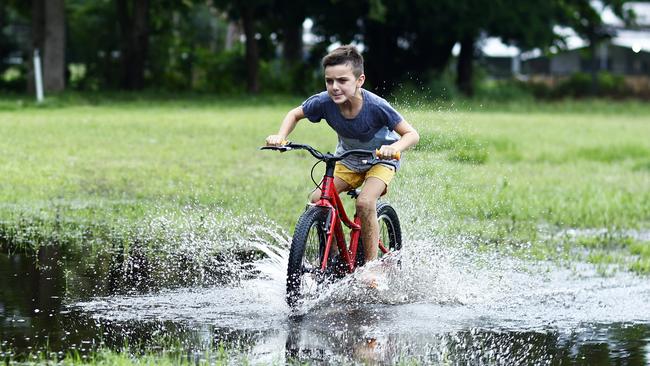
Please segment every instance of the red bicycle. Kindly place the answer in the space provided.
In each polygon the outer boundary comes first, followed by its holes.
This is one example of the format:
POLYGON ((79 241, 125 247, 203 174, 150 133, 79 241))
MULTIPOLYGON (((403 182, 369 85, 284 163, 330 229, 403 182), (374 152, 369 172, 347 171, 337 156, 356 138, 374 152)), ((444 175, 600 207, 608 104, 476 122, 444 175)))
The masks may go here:
MULTIPOLYGON (((300 217, 296 225, 291 245, 287 271, 286 300, 290 307, 297 307, 304 299, 318 297, 319 287, 329 279, 335 279, 353 271, 365 263, 363 249, 360 236, 361 220, 355 213, 354 219, 350 221, 334 185, 334 171, 336 162, 351 154, 368 155, 368 164, 374 164, 387 161, 377 158, 376 151, 360 150, 351 150, 339 155, 322 153, 308 145, 289 143, 282 146, 266 146, 261 149, 275 150, 283 152, 293 150, 306 150, 318 160, 312 169, 312 180, 322 192, 320 199, 316 202, 308 205, 306 210, 300 217), (314 168, 320 161, 325 163, 325 173, 319 185, 313 178, 314 168), (334 240, 338 249, 338 260, 333 260, 331 253, 334 240), (349 247, 344 234, 343 225, 349 228, 349 247)), ((401 230, 397 213, 388 203, 380 202, 377 206, 377 215, 379 223, 379 255, 382 256, 392 251, 401 250, 401 230)), ((355 199, 360 191, 353 190, 347 193, 355 199)))

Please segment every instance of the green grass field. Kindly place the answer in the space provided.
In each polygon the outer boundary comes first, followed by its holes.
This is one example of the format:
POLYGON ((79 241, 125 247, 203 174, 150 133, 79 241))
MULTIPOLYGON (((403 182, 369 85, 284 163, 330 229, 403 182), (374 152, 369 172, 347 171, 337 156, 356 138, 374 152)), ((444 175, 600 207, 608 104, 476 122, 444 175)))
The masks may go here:
MULTIPOLYGON (((278 153, 257 150, 268 134, 275 133, 286 111, 301 101, 289 98, 221 100, 204 96, 196 99, 173 100, 168 98, 55 99, 40 107, 15 99, 0 100, 0 237, 14 247, 30 247, 55 242, 71 245, 100 244, 130 235, 152 218, 173 211, 177 217, 197 216, 197 220, 212 215, 234 224, 226 230, 231 236, 257 221, 274 221, 289 234, 312 186, 309 173, 314 160, 304 152, 278 153)), ((397 208, 410 235, 467 235, 477 243, 522 248, 539 257, 565 256, 576 248, 589 248, 588 260, 600 263, 620 262, 638 272, 650 272, 650 145, 650 106, 631 102, 586 101, 536 105, 494 104, 410 103, 397 101, 396 106, 421 134, 421 144, 405 154, 404 164, 387 197, 397 208)), ((290 140, 310 144, 324 150, 333 150, 337 139, 325 123, 313 124, 303 120, 290 140)))

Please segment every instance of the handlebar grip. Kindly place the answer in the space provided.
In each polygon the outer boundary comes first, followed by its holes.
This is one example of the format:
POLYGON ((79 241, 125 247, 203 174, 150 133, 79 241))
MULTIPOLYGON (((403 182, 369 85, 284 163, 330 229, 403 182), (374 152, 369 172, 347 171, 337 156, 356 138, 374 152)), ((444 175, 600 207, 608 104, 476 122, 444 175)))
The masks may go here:
MULTIPOLYGON (((390 158, 388 159, 400 160, 401 156, 401 152, 399 151, 398 151, 392 156, 387 158, 390 158)), ((379 157, 380 150, 378 149, 376 149, 375 152, 375 154, 379 157)))

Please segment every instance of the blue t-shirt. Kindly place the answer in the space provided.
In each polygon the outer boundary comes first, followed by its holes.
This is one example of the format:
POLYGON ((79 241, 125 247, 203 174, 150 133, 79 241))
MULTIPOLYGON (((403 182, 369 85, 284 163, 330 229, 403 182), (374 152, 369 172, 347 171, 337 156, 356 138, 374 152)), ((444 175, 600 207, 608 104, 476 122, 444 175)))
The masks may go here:
MULTIPOLYGON (((383 145, 389 145, 399 140, 399 135, 393 130, 396 125, 403 120, 402 116, 384 99, 365 89, 361 89, 363 101, 361 110, 356 117, 349 119, 343 116, 338 106, 325 91, 312 96, 303 102, 302 106, 305 116, 312 122, 318 122, 324 119, 338 133, 338 143, 335 154, 340 154, 346 151, 354 149, 374 150, 379 148, 383 145)), ((366 155, 350 155, 340 162, 355 172, 365 172, 372 166, 362 161, 370 158, 366 155)), ((397 169, 400 162, 391 162, 389 165, 397 169)))

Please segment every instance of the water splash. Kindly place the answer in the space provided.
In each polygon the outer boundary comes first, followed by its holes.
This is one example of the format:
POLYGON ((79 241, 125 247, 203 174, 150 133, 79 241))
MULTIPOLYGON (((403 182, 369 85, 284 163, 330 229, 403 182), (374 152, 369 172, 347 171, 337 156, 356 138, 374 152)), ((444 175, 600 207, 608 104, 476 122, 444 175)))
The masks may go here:
MULTIPOLYGON (((622 272, 610 277, 602 277, 592 265, 577 262, 573 268, 563 268, 553 263, 528 262, 494 252, 480 252, 463 242, 456 244, 440 239, 436 241, 407 241, 403 251, 384 261, 373 262, 342 280, 323 288, 320 296, 304 304, 301 313, 342 306, 349 308, 362 308, 368 304, 402 306, 402 310, 421 309, 420 318, 429 320, 429 313, 439 324, 450 320, 473 324, 492 324, 496 327, 530 329, 561 326, 570 327, 585 322, 650 321, 650 283, 634 274, 622 272), (375 274, 380 282, 376 288, 369 288, 362 278, 369 273, 375 274)), ((152 309, 154 318, 169 320, 189 318, 198 322, 218 320, 223 311, 244 321, 255 309, 264 314, 286 317, 290 312, 284 304, 286 266, 288 255, 287 242, 280 246, 259 241, 248 244, 266 255, 240 268, 240 281, 223 286, 188 288, 142 296, 109 297, 75 305, 103 317, 112 318, 115 314, 106 310, 119 307, 121 321, 131 317, 147 316, 148 309, 152 309), (240 311, 234 311, 233 304, 250 303, 240 311), (210 316, 192 309, 210 308, 210 316), (143 307, 141 300, 152 305, 143 307)))
MULTIPOLYGON (((194 285, 137 295, 114 295, 70 304, 70 309, 88 314, 99 323, 128 324, 135 322, 168 322, 179 323, 205 332, 206 325, 222 331, 260 334, 253 338, 245 352, 255 361, 317 360, 312 351, 324 352, 323 360, 348 363, 441 362, 509 364, 516 362, 552 363, 559 347, 575 347, 577 339, 595 338, 600 342, 614 342, 610 328, 638 324, 650 324, 650 284, 646 279, 627 272, 616 272, 613 276, 602 277, 594 266, 579 262, 567 268, 555 263, 520 259, 502 252, 479 250, 475 238, 434 236, 431 227, 418 232, 407 225, 403 251, 386 259, 370 263, 353 274, 322 289, 320 296, 303 304, 298 313, 300 320, 295 321, 284 299, 289 240, 288 234, 271 226, 251 225, 240 230, 239 237, 232 237, 232 248, 248 248, 259 254, 241 261, 234 270, 238 281, 200 282, 194 285), (376 288, 370 288, 364 279, 372 273, 378 281, 376 288)), ((214 243, 196 234, 181 236, 174 234, 169 238, 182 238, 181 243, 169 240, 173 248, 188 248, 193 255, 206 255, 214 251, 214 243)), ((183 230, 194 228, 189 220, 183 230)), ((173 260, 174 256, 162 256, 161 260, 173 260)))

